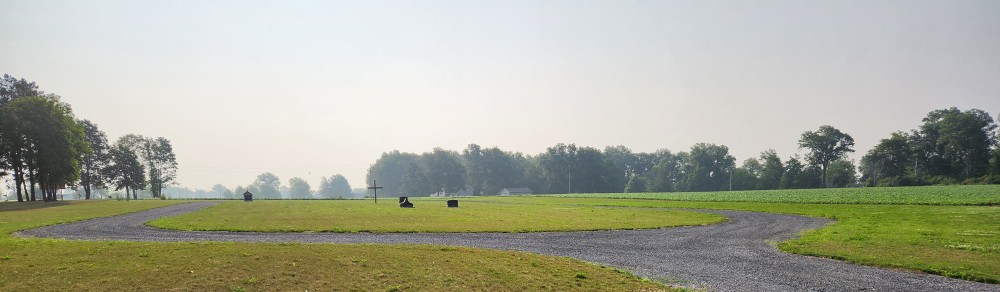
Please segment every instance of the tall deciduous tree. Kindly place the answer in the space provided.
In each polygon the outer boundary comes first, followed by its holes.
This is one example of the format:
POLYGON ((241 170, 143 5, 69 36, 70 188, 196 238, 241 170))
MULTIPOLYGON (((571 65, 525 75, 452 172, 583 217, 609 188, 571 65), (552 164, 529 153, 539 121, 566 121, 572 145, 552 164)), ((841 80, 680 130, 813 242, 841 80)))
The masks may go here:
POLYGON ((4 104, 17 98, 33 96, 41 96, 45 93, 39 89, 35 82, 28 81, 23 78, 19 79, 13 76, 5 74, 0 79, 0 105, 4 104))
POLYGON ((683 186, 685 191, 715 191, 727 189, 730 172, 734 167, 735 158, 728 153, 728 146, 705 143, 699 143, 692 146, 689 154, 690 158, 684 169, 685 173, 683 186))
MULTIPOLYGON (((235 199, 236 195, 233 191, 227 188, 221 184, 214 184, 210 191, 212 194, 224 199, 235 199)), ((238 185, 237 190, 242 189, 238 185)))
POLYGON ((132 149, 121 143, 117 143, 109 149, 109 155, 111 159, 111 164, 105 168, 106 175, 110 183, 114 185, 116 191, 124 189, 126 199, 131 194, 133 199, 137 199, 137 195, 136 190, 142 188, 146 183, 145 172, 144 168, 140 162, 138 156, 132 149))
POLYGON ((91 150, 84 140, 83 127, 77 123, 68 104, 60 102, 58 96, 47 95, 43 97, 20 97, 4 104, 4 125, 10 129, 5 130, 5 139, 10 139, 5 148, 5 152, 11 152, 4 156, 12 157, 15 166, 24 167, 26 171, 15 169, 14 174, 23 178, 16 181, 24 182, 23 176, 27 175, 32 201, 35 197, 35 185, 43 192, 43 200, 50 201, 56 199, 56 191, 79 178, 81 159, 82 155, 91 150))
POLYGON ((281 199, 280 189, 280 179, 274 174, 270 172, 266 172, 258 176, 252 185, 258 191, 253 193, 261 198, 268 199, 281 199))
POLYGON ((760 158, 761 164, 762 164, 758 182, 758 188, 767 190, 780 188, 782 176, 784 175, 785 168, 780 158, 772 148, 761 153, 760 158))
POLYGON ((422 155, 422 160, 425 166, 424 170, 426 171, 425 175, 432 188, 437 192, 442 192, 446 194, 455 193, 465 188, 466 176, 466 170, 461 161, 459 154, 452 151, 447 151, 440 148, 436 148, 431 152, 422 155))
POLYGON ((517 182, 524 170, 518 168, 514 155, 504 151, 496 147, 493 147, 482 150, 485 166, 485 176, 482 193, 489 194, 497 194, 501 189, 515 185, 528 186, 525 184, 518 184, 517 182))
POLYGON ((92 187, 102 188, 106 187, 107 182, 104 176, 103 168, 107 167, 110 162, 109 147, 106 134, 97 127, 97 125, 88 120, 84 119, 79 122, 83 127, 86 140, 90 147, 91 152, 85 152, 82 158, 82 170, 80 184, 84 189, 85 199, 90 199, 92 194, 92 187))
POLYGON ((298 177, 294 177, 289 179, 289 194, 290 198, 295 199, 306 199, 311 198, 312 193, 311 186, 303 179, 298 177))
POLYGON ((882 139, 876 146, 871 149, 862 157, 861 162, 862 180, 868 180, 870 185, 875 186, 880 185, 880 181, 884 178, 890 178, 904 176, 914 156, 912 150, 911 143, 912 139, 905 133, 901 132, 894 132, 889 139, 882 139))
POLYGON ((920 128, 920 133, 922 156, 931 175, 945 175, 965 179, 984 175, 986 172, 991 149, 996 143, 996 123, 989 114, 979 109, 972 109, 965 112, 953 107, 948 109, 931 111, 923 120, 924 124, 920 128))
POLYGON ((840 159, 830 163, 829 171, 830 179, 830 185, 833 187, 847 187, 853 185, 857 180, 857 176, 856 167, 852 161, 840 159))
POLYGON ((546 183, 546 190, 543 192, 552 193, 572 193, 574 190, 572 186, 574 173, 576 172, 576 154, 577 148, 575 144, 567 144, 560 143, 552 147, 547 148, 546 152, 538 156, 538 162, 542 169, 546 183))
POLYGON ((469 144, 466 149, 463 150, 461 156, 463 159, 464 165, 467 172, 466 176, 468 185, 471 187, 472 194, 475 196, 481 195, 486 183, 487 177, 487 168, 485 155, 482 150, 481 146, 474 144, 469 144))
POLYGON ((676 155, 665 149, 658 152, 660 157, 647 175, 647 190, 653 192, 672 192, 677 190, 676 186, 682 178, 684 165, 690 156, 685 152, 679 152, 676 155))
POLYGON ((173 151, 170 141, 162 137, 146 140, 149 155, 147 159, 150 182, 150 190, 153 197, 163 197, 163 189, 167 186, 171 185, 175 180, 177 167, 176 156, 173 151))
POLYGON ((817 131, 807 131, 803 133, 799 141, 799 149, 805 148, 809 151, 806 157, 807 161, 813 165, 821 166, 822 176, 821 182, 823 187, 828 186, 827 179, 827 172, 830 162, 835 160, 844 158, 847 153, 854 152, 854 139, 849 135, 829 125, 825 125, 820 127, 817 131))
POLYGON ((418 161, 419 157, 417 154, 401 152, 397 150, 383 153, 380 157, 369 169, 366 179, 366 183, 370 184, 375 181, 384 188, 378 191, 381 194, 387 196, 398 196, 402 195, 404 177, 406 169, 418 161))
POLYGON ((323 198, 333 199, 334 198, 349 198, 352 194, 352 189, 349 183, 344 176, 339 173, 328 178, 321 178, 320 190, 319 191, 319 196, 323 198))
POLYGON ((177 161, 170 141, 162 137, 154 138, 146 137, 136 134, 128 134, 119 138, 119 142, 131 149, 139 156, 141 162, 148 171, 149 185, 151 195, 155 198, 161 197, 163 188, 171 184, 176 178, 177 161))

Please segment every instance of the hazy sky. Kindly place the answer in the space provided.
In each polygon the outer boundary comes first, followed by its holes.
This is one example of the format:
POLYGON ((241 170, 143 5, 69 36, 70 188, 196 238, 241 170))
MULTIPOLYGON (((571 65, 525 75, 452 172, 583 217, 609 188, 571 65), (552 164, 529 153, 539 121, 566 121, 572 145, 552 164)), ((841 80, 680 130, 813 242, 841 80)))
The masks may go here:
POLYGON ((44 91, 61 95, 79 117, 92 120, 114 140, 128 132, 172 140, 179 164, 180 185, 206 189, 219 182, 229 187, 251 183, 257 175, 270 170, 283 180, 302 176, 317 189, 320 177, 343 173, 354 187, 363 187, 366 168, 385 151, 425 152, 437 147, 461 151, 469 142, 534 155, 559 142, 602 148, 620 144, 645 153, 662 148, 683 152, 699 141, 727 145, 740 162, 772 147, 784 158, 796 154, 800 133, 829 123, 856 138, 855 160, 892 131, 915 129, 928 111, 954 106, 1000 114, 1000 1, 498 1, 18 1, 0 0, 0 71, 37 82, 44 91))

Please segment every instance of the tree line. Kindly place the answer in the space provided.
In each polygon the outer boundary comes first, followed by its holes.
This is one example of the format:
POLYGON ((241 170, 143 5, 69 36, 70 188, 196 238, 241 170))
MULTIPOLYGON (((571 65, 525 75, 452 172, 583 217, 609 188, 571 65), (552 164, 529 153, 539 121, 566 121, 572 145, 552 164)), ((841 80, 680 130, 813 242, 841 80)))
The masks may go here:
POLYGON ((0 178, 11 176, 17 201, 36 201, 40 192, 43 201, 56 201, 57 190, 69 187, 83 190, 86 199, 91 199, 93 190, 111 188, 117 191, 125 190, 124 198, 138 199, 137 191, 148 189, 153 198, 163 198, 163 189, 175 181, 177 164, 170 141, 162 137, 154 138, 133 134, 124 135, 113 144, 109 144, 106 134, 89 120, 76 118, 69 104, 61 101, 60 96, 42 91, 36 83, 5 74, 0 79, 0 178))
POLYGON ((930 112, 918 130, 907 133, 898 132, 883 140, 862 158, 860 168, 845 157, 854 150, 855 141, 850 135, 828 125, 802 133, 797 145, 806 155, 793 155, 783 159, 773 150, 765 150, 757 157, 748 158, 738 165, 726 146, 708 143, 696 143, 688 151, 674 152, 664 149, 649 153, 635 152, 624 146, 608 146, 603 149, 559 143, 536 155, 530 155, 471 144, 460 152, 438 148, 421 154, 393 151, 383 153, 369 169, 366 179, 385 188, 379 192, 389 196, 416 196, 461 194, 474 195, 495 195, 504 188, 527 187, 538 193, 686 192, 699 191, 793 189, 858 186, 878 186, 968 183, 1000 183, 1000 150, 997 146, 996 124, 987 112, 976 109, 965 111, 952 108, 930 112))
POLYGON ((927 114, 919 127, 908 132, 898 131, 883 139, 862 157, 860 167, 864 184, 871 186, 900 186, 962 183, 966 184, 987 183, 995 184, 1000 183, 1000 147, 998 147, 997 124, 987 112, 977 109, 963 110, 953 107, 947 109, 935 110, 927 114))
POLYGON ((345 177, 339 173, 328 177, 322 177, 318 189, 314 190, 304 178, 296 177, 289 178, 287 186, 281 184, 281 179, 273 173, 267 171, 257 176, 255 180, 245 186, 237 186, 231 190, 221 184, 215 184, 208 192, 203 192, 203 196, 197 196, 197 191, 191 192, 192 197, 215 197, 229 199, 242 199, 242 194, 247 191, 251 192, 255 199, 343 199, 352 198, 353 190, 345 177))

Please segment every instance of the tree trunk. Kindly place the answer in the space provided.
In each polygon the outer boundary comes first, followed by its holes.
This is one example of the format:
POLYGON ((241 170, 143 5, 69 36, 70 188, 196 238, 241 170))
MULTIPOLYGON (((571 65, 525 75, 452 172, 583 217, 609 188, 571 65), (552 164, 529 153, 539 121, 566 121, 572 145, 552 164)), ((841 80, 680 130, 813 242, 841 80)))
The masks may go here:
POLYGON ((91 196, 91 186, 90 188, 91 180, 91 172, 90 168, 87 168, 86 172, 82 181, 81 182, 84 188, 85 192, 85 200, 89 200, 91 196))
POLYGON ((15 185, 17 197, 18 202, 24 202, 24 199, 22 195, 23 177, 22 171, 21 171, 19 167, 15 167, 14 169, 15 185))
POLYGON ((29 165, 28 174, 29 189, 30 195, 30 201, 37 201, 36 198, 36 194, 35 185, 36 187, 35 175, 34 171, 29 165))
POLYGON ((823 163, 825 164, 822 164, 822 182, 821 188, 827 188, 827 169, 828 163, 823 163))

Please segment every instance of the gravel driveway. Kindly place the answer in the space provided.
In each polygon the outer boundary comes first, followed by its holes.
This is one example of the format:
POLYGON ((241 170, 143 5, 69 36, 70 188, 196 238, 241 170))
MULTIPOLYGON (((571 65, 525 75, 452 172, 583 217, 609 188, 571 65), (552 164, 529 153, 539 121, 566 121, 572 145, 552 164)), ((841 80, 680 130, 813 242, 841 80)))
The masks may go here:
POLYGON ((195 211, 217 202, 198 202, 171 206, 112 217, 46 227, 19 232, 19 236, 60 238, 79 240, 175 241, 290 242, 329 243, 410 243, 452 245, 522 251, 569 257, 630 270, 636 274, 673 285, 716 291, 847 291, 870 290, 893 291, 1000 291, 1000 286, 961 280, 914 272, 856 265, 834 260, 781 253, 772 244, 794 237, 803 230, 820 228, 832 221, 809 217, 751 212, 700 210, 729 217, 729 222, 708 226, 626 231, 549 232, 527 233, 292 233, 226 232, 179 232, 146 227, 143 222, 195 211))

